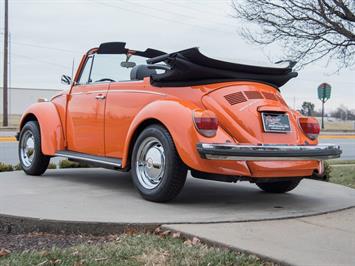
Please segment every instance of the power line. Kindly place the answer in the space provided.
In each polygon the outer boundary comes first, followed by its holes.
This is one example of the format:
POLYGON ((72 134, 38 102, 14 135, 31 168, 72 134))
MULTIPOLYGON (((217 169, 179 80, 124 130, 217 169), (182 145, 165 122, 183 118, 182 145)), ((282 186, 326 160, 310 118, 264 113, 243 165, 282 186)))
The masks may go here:
POLYGON ((13 42, 13 44, 21 46, 25 46, 37 48, 53 50, 63 52, 69 53, 74 54, 72 53, 77 53, 77 52, 73 50, 69 50, 61 48, 51 47, 42 45, 38 45, 29 43, 25 43, 16 41, 17 42, 13 42))
MULTIPOLYGON (((133 3, 126 0, 120 0, 120 2, 124 2, 125 4, 138 5, 144 8, 155 11, 159 10, 165 13, 169 13, 173 15, 182 17, 194 20, 200 20, 200 17, 196 17, 196 15, 189 15, 185 13, 176 12, 176 10, 172 11, 168 9, 160 8, 153 6, 143 4, 140 0, 139 2, 137 1, 133 3)), ((215 20, 214 24, 218 24, 224 27, 228 26, 227 27, 229 28, 233 26, 232 25, 215 20)), ((172 4, 174 3, 165 2, 164 3, 172 4)), ((209 19, 211 19, 210 17, 209 19)))
MULTIPOLYGON (((220 13, 212 11, 213 10, 208 9, 204 9, 203 11, 199 8, 191 6, 187 7, 186 4, 176 1, 172 0, 165 0, 165 3, 171 4, 178 7, 183 9, 189 11, 190 14, 196 15, 200 15, 202 12, 211 14, 213 16, 223 18, 228 18, 228 16, 225 16, 220 13), (197 13, 195 12, 194 11, 194 10, 198 12, 197 13)), ((196 4, 196 2, 192 1, 187 2, 190 4, 191 3, 196 4)), ((230 24, 225 24, 231 26, 233 26, 230 24)))
POLYGON ((216 32, 216 31, 220 32, 224 34, 230 34, 234 32, 232 32, 223 30, 215 28, 205 27, 201 25, 197 25, 189 23, 183 20, 178 20, 171 18, 164 17, 146 13, 136 9, 131 9, 127 7, 112 5, 113 4, 104 3, 100 1, 91 0, 87 0, 89 1, 100 5, 109 7, 134 13, 135 14, 139 14, 160 20, 166 22, 168 21, 173 23, 182 24, 192 27, 197 27, 204 30, 211 32, 211 31, 216 32))
MULTIPOLYGON (((40 63, 49 65, 62 68, 65 67, 63 68, 68 68, 68 66, 66 66, 59 64, 44 60, 39 59, 29 56, 15 53, 11 53, 12 56, 19 57, 30 60, 31 61, 32 61, 40 63)), ((2 52, 1 53, 2 55, 2 52)))
MULTIPOLYGON (((77 51, 61 48, 49 46, 41 45, 30 43, 14 41, 12 41, 12 45, 13 44, 20 46, 25 46, 37 48, 53 50, 69 53, 73 54, 74 52, 76 55, 77 51)), ((4 33, 2 32, 0 32, 1 35, 4 35, 4 33)))

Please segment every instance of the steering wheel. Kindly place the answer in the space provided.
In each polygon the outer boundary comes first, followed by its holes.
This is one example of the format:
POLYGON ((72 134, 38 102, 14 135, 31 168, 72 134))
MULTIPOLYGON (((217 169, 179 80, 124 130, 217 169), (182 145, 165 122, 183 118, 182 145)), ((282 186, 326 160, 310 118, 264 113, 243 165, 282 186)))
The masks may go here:
POLYGON ((97 82, 103 82, 104 81, 115 82, 115 80, 108 78, 103 78, 99 80, 94 81, 97 82))

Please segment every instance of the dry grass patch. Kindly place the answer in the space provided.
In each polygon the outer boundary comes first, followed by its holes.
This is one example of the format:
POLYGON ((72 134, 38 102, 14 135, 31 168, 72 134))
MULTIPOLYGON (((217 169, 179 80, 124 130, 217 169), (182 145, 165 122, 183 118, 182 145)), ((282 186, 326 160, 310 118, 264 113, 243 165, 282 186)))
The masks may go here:
POLYGON ((191 245, 192 241, 189 242, 184 239, 151 234, 143 234, 129 235, 125 234, 119 236, 110 242, 100 243, 85 243, 80 245, 64 248, 58 248, 55 246, 48 250, 27 250, 20 252, 16 252, 8 253, 0 258, 0 265, 95 265, 152 265, 156 266, 161 265, 248 265, 273 265, 273 263, 263 261, 256 257, 222 248, 210 247, 199 242, 191 245))

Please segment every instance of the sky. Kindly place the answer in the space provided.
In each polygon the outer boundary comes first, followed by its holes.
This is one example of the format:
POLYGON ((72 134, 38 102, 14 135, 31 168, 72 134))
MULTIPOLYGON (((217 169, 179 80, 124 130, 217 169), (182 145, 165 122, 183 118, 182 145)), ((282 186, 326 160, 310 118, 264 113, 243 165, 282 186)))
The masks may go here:
MULTIPOLYGON (((230 0, 195 0, 191 1, 179 0, 68 0, 9 0, 9 28, 11 39, 10 51, 11 71, 10 76, 11 86, 16 87, 62 89, 60 78, 62 74, 71 74, 73 59, 76 67, 85 51, 103 42, 114 41, 125 41, 130 49, 143 50, 148 47, 170 52, 198 46, 202 52, 208 56, 229 61, 249 64, 266 65, 270 66, 282 56, 283 50, 275 44, 270 47, 263 47, 247 42, 238 34, 243 24, 233 17, 233 9, 230 0)), ((320 83, 326 82, 332 85, 332 98, 325 104, 329 111, 343 105, 355 110, 355 66, 336 73, 336 62, 332 62, 328 65, 323 61, 310 65, 299 71, 299 76, 282 87, 281 91, 290 106, 299 109, 303 101, 310 101, 316 104, 316 109, 320 109, 321 103, 317 98, 317 88, 320 83)), ((0 56, 3 61, 4 0, 0 0, 0 33, 1 49, 0 56)), ((2 85, 2 74, 0 79, 2 85)))

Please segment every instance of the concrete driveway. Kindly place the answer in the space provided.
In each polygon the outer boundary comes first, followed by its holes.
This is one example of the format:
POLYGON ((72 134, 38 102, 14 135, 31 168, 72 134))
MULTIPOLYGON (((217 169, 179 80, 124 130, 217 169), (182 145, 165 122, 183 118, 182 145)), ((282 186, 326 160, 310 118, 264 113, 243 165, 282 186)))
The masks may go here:
POLYGON ((300 218, 280 220, 251 222, 212 224, 187 224, 163 225, 164 229, 181 232, 186 235, 192 235, 211 243, 258 255, 278 262, 282 264, 297 265, 347 265, 351 266, 355 265, 355 208, 347 210, 321 215, 300 218))
POLYGON ((51 223, 60 231, 68 229, 75 224, 77 232, 89 228, 88 233, 99 228, 107 232, 118 229, 114 225, 127 226, 138 225, 151 228, 160 225, 168 229, 199 237, 211 242, 256 254, 281 262, 299 265, 341 265, 355 265, 354 251, 355 247, 355 209, 348 209, 355 206, 355 190, 343 186, 311 180, 303 180, 295 190, 286 194, 268 194, 261 191, 254 185, 244 182, 234 184, 200 180, 189 177, 183 191, 173 202, 165 204, 152 203, 143 200, 134 188, 129 174, 108 170, 92 169, 74 169, 48 170, 44 176, 39 177, 27 176, 21 171, 0 173, 0 229, 6 230, 6 226, 21 226, 29 222, 35 231, 40 223, 45 231, 51 223))
POLYGON ((26 176, 23 171, 0 173, 0 213, 9 215, 30 217, 44 219, 91 222, 130 223, 150 223, 154 224, 173 223, 204 223, 252 221, 275 219, 313 215, 348 208, 355 205, 355 190, 338 185, 310 180, 303 180, 295 190, 286 194, 268 194, 261 191, 253 184, 242 182, 235 184, 201 180, 190 177, 187 182, 182 192, 173 202, 166 204, 161 204, 149 202, 141 198, 134 188, 129 174, 108 170, 90 168, 92 169, 71 169, 49 170, 41 177, 26 176))

